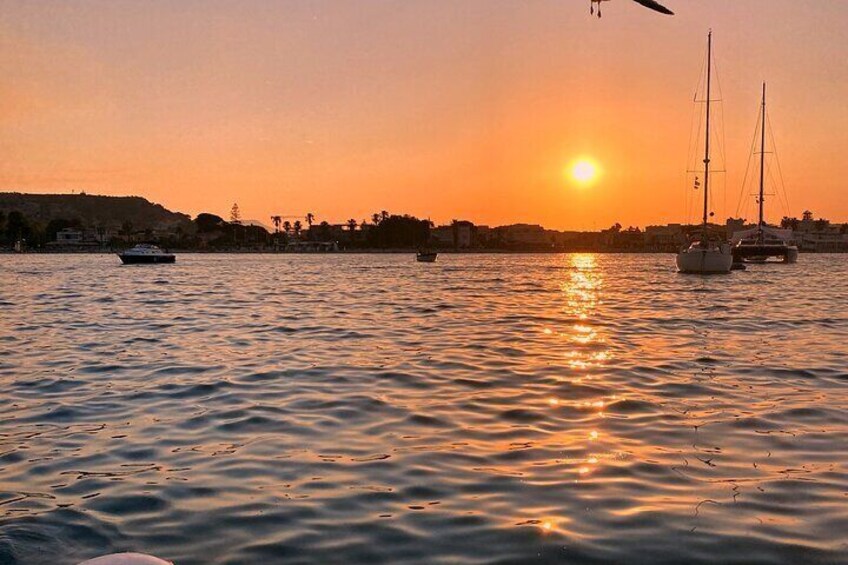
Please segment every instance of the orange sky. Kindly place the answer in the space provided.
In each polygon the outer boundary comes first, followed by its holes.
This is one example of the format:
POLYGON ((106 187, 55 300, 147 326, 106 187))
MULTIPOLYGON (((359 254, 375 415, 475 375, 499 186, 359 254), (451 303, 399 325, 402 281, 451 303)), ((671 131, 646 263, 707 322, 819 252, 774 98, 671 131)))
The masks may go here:
MULTIPOLYGON (((678 15, 666 18, 624 0, 605 3, 603 20, 589 17, 587 0, 463 0, 95 1, 0 1, 0 190, 140 194, 177 211, 226 213, 236 200, 244 217, 268 223, 270 214, 315 215, 330 222, 367 218, 376 210, 411 213, 441 222, 461 218, 487 224, 529 222, 562 229, 599 229, 618 221, 626 225, 683 221, 687 219, 687 164, 693 96, 704 55, 706 30, 713 27, 722 92, 727 156, 726 197, 719 182, 715 210, 720 219, 735 211, 756 119, 760 81, 769 81, 771 118, 793 215, 807 208, 835 220, 847 220, 848 125, 848 2, 837 0, 666 0, 678 15), (605 173, 591 188, 577 188, 562 171, 581 154, 595 158, 605 173)), ((777 220, 788 211, 774 202, 766 215, 777 220)))

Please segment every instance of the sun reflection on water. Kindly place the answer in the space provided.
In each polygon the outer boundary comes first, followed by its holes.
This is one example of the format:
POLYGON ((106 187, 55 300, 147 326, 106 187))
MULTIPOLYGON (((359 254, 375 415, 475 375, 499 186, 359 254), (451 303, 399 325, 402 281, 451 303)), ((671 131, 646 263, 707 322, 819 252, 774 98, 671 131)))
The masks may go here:
MULTIPOLYGON (((562 300, 560 314, 566 322, 560 329, 546 326, 542 330, 544 335, 553 337, 552 343, 561 348, 562 364, 565 372, 564 381, 573 385, 580 385, 583 381, 604 378, 603 369, 614 358, 600 321, 601 292, 604 281, 596 256, 592 254, 577 254, 568 256, 564 271, 565 277, 560 284, 562 300)), ((601 398, 580 396, 573 398, 559 394, 545 397, 544 401, 552 410, 573 409, 586 413, 583 429, 560 430, 557 434, 559 441, 577 453, 582 451, 585 455, 556 462, 566 466, 566 475, 579 482, 591 481, 594 474, 608 457, 606 448, 614 441, 600 428, 605 416, 604 411, 610 404, 617 401, 617 395, 606 394, 601 398)), ((533 521, 545 535, 556 530, 556 525, 566 518, 549 516, 533 521)))

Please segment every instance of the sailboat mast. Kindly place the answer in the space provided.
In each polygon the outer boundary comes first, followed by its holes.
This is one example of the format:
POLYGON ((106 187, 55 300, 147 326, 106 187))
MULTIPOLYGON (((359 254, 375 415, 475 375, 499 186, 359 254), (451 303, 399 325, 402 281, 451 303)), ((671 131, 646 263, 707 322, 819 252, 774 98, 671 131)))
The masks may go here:
POLYGON ((759 201, 759 213, 758 232, 759 238, 762 238, 762 233, 764 222, 764 167, 765 145, 766 115, 766 82, 763 83, 762 100, 761 134, 760 169, 759 201))
POLYGON ((711 54, 712 34, 711 29, 708 35, 708 53, 706 91, 706 135, 704 165, 704 194, 703 225, 704 239, 706 240, 707 236, 708 214, 709 178, 710 166, 710 122, 711 100, 711 66, 712 58, 711 54))

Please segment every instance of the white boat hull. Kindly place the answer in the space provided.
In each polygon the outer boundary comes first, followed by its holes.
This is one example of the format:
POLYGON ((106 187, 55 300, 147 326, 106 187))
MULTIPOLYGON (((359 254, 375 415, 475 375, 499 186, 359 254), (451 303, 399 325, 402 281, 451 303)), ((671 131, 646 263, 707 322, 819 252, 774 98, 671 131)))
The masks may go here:
POLYGON ((730 273, 733 263, 733 257, 729 246, 723 246, 719 248, 688 248, 678 253, 677 258, 677 264, 678 270, 682 273, 705 274, 711 274, 730 273))

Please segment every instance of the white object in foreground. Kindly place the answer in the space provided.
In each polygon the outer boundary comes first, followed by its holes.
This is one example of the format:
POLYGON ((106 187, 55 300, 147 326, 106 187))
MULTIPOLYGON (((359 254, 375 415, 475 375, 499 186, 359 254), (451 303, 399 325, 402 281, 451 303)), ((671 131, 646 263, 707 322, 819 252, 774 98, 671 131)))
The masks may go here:
POLYGON ((173 565, 173 563, 148 555, 136 553, 117 553, 96 558, 82 562, 78 565, 173 565))

